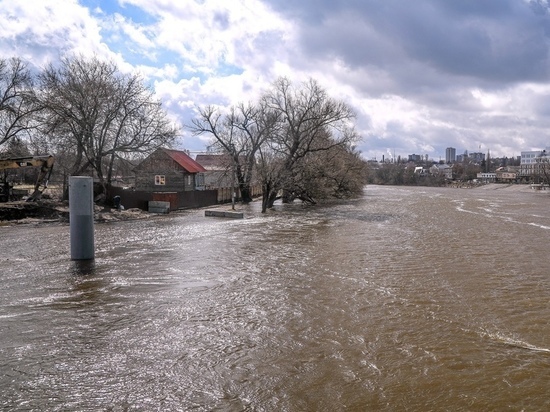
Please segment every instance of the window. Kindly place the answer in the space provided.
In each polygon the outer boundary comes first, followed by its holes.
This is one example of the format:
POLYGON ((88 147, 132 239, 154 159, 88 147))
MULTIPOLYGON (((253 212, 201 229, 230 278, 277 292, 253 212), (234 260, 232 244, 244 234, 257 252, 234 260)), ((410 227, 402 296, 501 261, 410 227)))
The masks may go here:
POLYGON ((205 178, 203 173, 196 174, 197 186, 204 186, 205 184, 205 178))
POLYGON ((155 175, 155 185, 165 185, 165 175, 155 175))

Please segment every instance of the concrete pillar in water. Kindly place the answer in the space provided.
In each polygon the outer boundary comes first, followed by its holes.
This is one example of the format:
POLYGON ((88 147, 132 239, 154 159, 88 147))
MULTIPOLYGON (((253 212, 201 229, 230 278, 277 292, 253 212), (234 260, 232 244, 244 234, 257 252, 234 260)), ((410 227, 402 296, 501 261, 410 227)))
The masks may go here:
POLYGON ((94 259, 94 230, 93 207, 93 180, 91 177, 77 176, 71 176, 69 179, 69 198, 71 259, 74 260, 89 260, 94 259))

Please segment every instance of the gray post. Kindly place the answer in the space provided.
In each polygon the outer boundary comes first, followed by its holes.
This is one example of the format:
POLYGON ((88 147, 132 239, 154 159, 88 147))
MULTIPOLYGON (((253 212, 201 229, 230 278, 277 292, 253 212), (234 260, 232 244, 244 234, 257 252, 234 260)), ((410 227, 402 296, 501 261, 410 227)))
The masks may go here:
POLYGON ((70 228, 71 260, 89 260, 94 259, 94 231, 93 208, 93 181, 92 177, 72 176, 69 179, 69 196, 70 228))

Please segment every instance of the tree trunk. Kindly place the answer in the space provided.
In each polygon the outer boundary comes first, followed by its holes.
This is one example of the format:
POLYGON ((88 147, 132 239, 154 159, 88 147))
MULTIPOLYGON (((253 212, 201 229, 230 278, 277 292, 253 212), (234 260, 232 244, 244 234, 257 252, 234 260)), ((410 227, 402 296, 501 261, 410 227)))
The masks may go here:
POLYGON ((262 208, 261 213, 266 213, 267 207, 268 209, 268 204, 270 189, 270 185, 265 183, 262 186, 262 208))
POLYGON ((271 183, 264 183, 262 186, 262 213, 264 213, 269 209, 273 207, 274 202, 276 199, 277 190, 275 189, 271 183))
POLYGON ((273 208, 275 200, 277 199, 277 191, 273 189, 272 189, 269 194, 268 197, 267 208, 273 208))
POLYGON ((240 189, 241 199, 243 203, 250 203, 252 200, 250 185, 248 185, 244 184, 240 186, 240 189))
POLYGON ((295 200, 296 196, 294 193, 284 188, 282 198, 282 203, 291 203, 295 200))

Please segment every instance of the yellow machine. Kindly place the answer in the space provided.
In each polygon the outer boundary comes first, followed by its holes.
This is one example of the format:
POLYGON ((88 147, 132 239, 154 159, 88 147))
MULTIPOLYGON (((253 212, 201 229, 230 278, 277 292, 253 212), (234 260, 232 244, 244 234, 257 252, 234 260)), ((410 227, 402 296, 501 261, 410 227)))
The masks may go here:
POLYGON ((27 199, 27 201, 35 201, 41 198, 42 193, 47 187, 48 183, 53 167, 54 161, 54 157, 50 155, 40 155, 36 156, 20 157, 16 158, 0 159, 0 202, 7 202, 13 200, 19 200, 20 196, 13 187, 13 182, 9 182, 9 170, 34 167, 40 169, 34 188, 33 192, 27 199))

